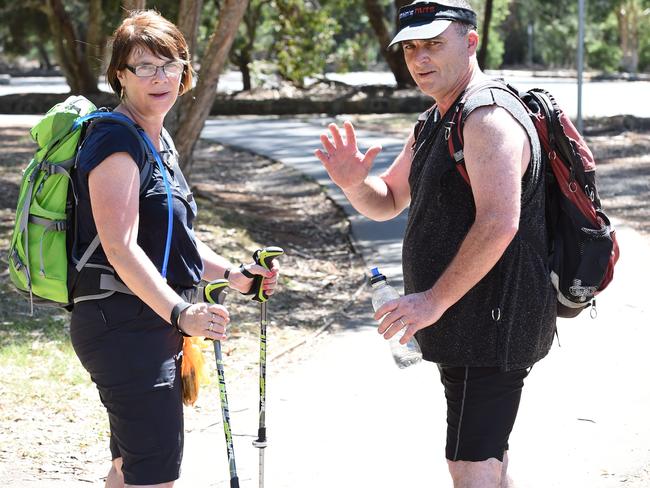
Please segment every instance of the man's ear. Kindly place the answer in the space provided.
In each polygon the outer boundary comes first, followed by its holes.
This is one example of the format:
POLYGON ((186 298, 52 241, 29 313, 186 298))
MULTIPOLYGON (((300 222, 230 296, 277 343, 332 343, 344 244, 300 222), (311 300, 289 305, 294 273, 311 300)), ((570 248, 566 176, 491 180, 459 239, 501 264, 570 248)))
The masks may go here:
POLYGON ((468 35, 467 40, 467 46, 469 51, 469 55, 471 56, 475 54, 478 49, 479 41, 479 36, 478 34, 475 30, 471 30, 468 35))

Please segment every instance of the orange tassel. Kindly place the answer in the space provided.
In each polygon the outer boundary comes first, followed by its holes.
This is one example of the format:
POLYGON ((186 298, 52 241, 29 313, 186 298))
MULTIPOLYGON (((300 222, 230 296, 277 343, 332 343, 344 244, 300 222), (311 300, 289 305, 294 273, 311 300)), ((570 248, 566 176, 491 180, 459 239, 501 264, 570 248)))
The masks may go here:
POLYGON ((208 377, 206 371, 206 367, 203 355, 202 350, 207 347, 207 342, 201 337, 185 337, 183 344, 183 354, 181 371, 183 400, 185 405, 194 405, 198 398, 200 385, 206 383, 208 377))

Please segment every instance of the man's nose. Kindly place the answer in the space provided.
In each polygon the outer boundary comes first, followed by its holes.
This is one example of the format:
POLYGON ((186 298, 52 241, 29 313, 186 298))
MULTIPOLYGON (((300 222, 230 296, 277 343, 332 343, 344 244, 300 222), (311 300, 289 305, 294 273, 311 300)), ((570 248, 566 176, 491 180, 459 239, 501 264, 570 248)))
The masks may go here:
POLYGON ((429 54, 428 50, 422 47, 417 47, 416 49, 414 58, 417 65, 422 65, 430 62, 431 58, 429 54))

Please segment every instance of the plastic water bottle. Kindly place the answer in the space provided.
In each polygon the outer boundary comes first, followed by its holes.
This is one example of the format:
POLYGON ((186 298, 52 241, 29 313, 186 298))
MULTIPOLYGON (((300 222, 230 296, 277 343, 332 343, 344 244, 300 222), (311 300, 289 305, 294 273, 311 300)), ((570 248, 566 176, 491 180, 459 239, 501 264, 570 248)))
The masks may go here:
MULTIPOLYGON (((394 360, 399 368, 405 368, 421 361, 422 355, 420 347, 415 338, 411 338, 405 345, 399 342, 407 328, 403 328, 389 340, 390 349, 394 360)), ((376 311, 385 303, 400 297, 399 293, 394 288, 387 284, 386 277, 379 272, 378 268, 372 268, 370 282, 372 289, 372 301, 373 309, 376 311)))

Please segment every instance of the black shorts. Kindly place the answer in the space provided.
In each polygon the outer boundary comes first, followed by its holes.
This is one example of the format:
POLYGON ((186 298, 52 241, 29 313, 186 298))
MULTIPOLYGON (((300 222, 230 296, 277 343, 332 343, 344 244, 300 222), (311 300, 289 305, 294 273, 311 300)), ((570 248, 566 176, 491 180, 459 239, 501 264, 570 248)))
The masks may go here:
POLYGON ((179 476, 183 447, 183 417, 180 367, 183 336, 163 320, 137 297, 118 293, 108 298, 75 304, 71 321, 71 334, 72 344, 82 364, 97 387, 102 402, 107 410, 111 434, 110 447, 113 459, 121 457, 123 462, 122 469, 126 483, 136 485, 157 484, 176 480, 179 476))
POLYGON ((504 372, 498 368, 486 367, 455 367, 438 365, 447 401, 447 425, 446 458, 451 461, 483 461, 493 457, 503 462, 504 452, 508 450, 508 440, 516 418, 524 380, 528 373, 527 369, 504 372))

